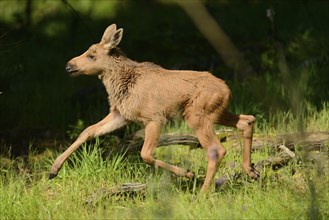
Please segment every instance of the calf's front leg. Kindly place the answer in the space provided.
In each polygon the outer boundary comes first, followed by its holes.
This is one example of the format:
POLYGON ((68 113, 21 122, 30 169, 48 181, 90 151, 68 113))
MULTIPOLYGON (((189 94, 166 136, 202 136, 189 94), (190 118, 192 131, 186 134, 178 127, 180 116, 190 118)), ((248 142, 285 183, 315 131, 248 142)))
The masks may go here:
POLYGON ((141 156, 142 158, 147 164, 152 165, 156 167, 160 167, 165 169, 173 173, 178 176, 182 176, 187 178, 191 178, 195 175, 183 168, 166 163, 160 160, 154 158, 154 153, 156 149, 158 143, 159 135, 160 135, 161 123, 152 121, 145 126, 145 138, 143 146, 141 152, 141 156))
POLYGON ((49 175, 49 179, 56 177, 59 171, 63 164, 70 155, 80 146, 87 141, 95 137, 97 137, 113 131, 125 125, 126 123, 125 119, 117 112, 111 112, 111 113, 104 118, 104 119, 97 123, 88 127, 82 132, 74 143, 63 153, 59 156, 57 158, 54 163, 52 167, 49 175))

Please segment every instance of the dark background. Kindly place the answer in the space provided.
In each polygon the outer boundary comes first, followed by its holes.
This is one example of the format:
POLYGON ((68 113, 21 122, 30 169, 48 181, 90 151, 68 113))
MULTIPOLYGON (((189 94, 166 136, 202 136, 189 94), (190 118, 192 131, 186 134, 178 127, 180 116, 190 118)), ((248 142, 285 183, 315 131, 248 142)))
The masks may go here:
POLYGON ((70 78, 65 71, 65 65, 68 60, 85 51, 91 44, 99 42, 106 27, 114 22, 125 31, 120 47, 131 59, 139 61, 150 61, 169 69, 189 69, 210 71, 215 75, 225 80, 232 88, 234 99, 230 108, 237 111, 259 115, 265 119, 271 114, 282 111, 291 111, 297 115, 307 102, 319 109, 325 107, 324 103, 328 102, 329 69, 328 65, 329 33, 329 2, 317 0, 286 1, 282 0, 270 1, 255 0, 251 1, 213 1, 207 0, 201 1, 208 13, 224 31, 254 70, 245 76, 228 65, 194 24, 190 16, 183 10, 182 6, 174 1, 124 1, 86 0, 82 1, 64 0, 60 1, 40 0, 0 0, 0 143, 2 147, 14 145, 21 149, 26 149, 30 142, 39 138, 52 139, 67 139, 67 131, 76 126, 84 126, 95 123, 108 113, 107 97, 104 89, 97 77, 86 77, 70 78), (275 12, 272 20, 267 17, 268 8, 275 12))

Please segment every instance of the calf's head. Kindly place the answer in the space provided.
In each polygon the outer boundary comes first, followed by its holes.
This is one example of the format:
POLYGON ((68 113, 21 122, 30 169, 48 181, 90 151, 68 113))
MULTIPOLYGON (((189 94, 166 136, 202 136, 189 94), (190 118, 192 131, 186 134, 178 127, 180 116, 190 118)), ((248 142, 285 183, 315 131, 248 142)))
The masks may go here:
POLYGON ((74 58, 69 61, 66 66, 66 71, 73 76, 82 74, 87 75, 100 75, 106 70, 108 62, 107 61, 110 57, 110 51, 118 45, 122 39, 123 29, 121 28, 117 30, 115 24, 111 24, 105 31, 101 40, 98 44, 94 44, 85 52, 81 55, 74 58))

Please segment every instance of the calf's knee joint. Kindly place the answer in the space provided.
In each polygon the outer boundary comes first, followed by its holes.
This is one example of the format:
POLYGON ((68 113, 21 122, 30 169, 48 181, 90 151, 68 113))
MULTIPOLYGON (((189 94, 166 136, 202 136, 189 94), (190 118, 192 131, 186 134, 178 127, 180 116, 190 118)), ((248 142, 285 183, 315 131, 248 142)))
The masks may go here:
POLYGON ((207 155, 210 160, 217 161, 224 157, 226 153, 226 150, 225 149, 221 149, 218 147, 212 147, 207 150, 207 155))
POLYGON ((253 129, 253 125, 255 121, 255 117, 251 115, 247 116, 249 117, 243 119, 243 120, 240 119, 239 123, 237 125, 238 129, 242 131, 243 137, 248 138, 252 137, 253 129))
POLYGON ((154 163, 154 159, 152 155, 142 152, 141 153, 141 157, 143 160, 145 162, 150 165, 153 165, 154 163))

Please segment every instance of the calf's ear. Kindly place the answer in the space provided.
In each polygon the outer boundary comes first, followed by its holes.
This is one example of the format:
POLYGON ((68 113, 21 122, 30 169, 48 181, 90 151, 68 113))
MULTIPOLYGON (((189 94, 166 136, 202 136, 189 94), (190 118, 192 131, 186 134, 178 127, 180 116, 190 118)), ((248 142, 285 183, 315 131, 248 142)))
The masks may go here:
POLYGON ((111 39, 111 47, 113 48, 117 46, 121 41, 123 33, 123 29, 121 28, 117 30, 113 35, 111 39))
POLYGON ((116 31, 116 24, 111 24, 113 25, 108 26, 105 31, 100 42, 100 44, 105 44, 103 45, 110 43, 112 37, 116 31))
POLYGON ((121 28, 117 30, 116 30, 112 36, 111 37, 109 41, 103 45, 103 48, 106 50, 110 50, 111 48, 115 48, 120 42, 122 38, 123 33, 123 29, 121 28))
POLYGON ((113 24, 106 29, 100 43, 103 44, 104 49, 109 50, 112 48, 116 47, 120 42, 122 38, 123 33, 123 29, 121 28, 117 30, 116 31, 116 26, 117 25, 113 24))

